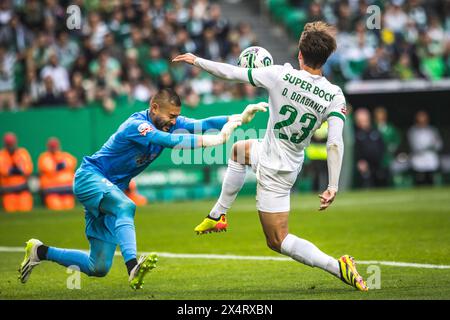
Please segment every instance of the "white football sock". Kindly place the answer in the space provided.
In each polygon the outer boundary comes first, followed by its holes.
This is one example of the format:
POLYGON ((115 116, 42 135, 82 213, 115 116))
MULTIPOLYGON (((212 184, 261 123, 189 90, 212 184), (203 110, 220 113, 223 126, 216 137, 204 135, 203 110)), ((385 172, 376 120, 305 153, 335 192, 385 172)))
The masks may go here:
POLYGON ((235 200, 238 193, 241 189, 245 181, 246 171, 246 166, 234 161, 230 159, 228 162, 228 167, 225 173, 220 196, 218 200, 212 209, 209 215, 214 218, 219 218, 221 214, 225 214, 235 200))
POLYGON ((281 253, 290 257, 299 262, 312 267, 318 267, 336 276, 336 277, 340 277, 339 264, 337 260, 329 256, 321 251, 312 243, 308 241, 291 234, 288 234, 281 244, 281 253))

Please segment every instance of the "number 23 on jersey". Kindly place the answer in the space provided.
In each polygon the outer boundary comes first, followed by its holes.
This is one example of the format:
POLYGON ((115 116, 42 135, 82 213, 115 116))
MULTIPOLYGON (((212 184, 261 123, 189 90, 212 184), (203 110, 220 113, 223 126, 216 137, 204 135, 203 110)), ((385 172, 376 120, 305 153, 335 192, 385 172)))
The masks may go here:
POLYGON ((295 121, 298 115, 298 111, 293 106, 289 105, 283 105, 280 110, 280 114, 285 115, 289 113, 288 118, 282 121, 278 122, 274 125, 274 129, 279 131, 278 137, 279 139, 288 140, 294 143, 298 144, 302 142, 309 136, 317 121, 317 117, 311 113, 304 113, 300 118, 299 122, 303 125, 300 132, 293 133, 290 137, 280 131, 284 127, 292 125, 295 121))

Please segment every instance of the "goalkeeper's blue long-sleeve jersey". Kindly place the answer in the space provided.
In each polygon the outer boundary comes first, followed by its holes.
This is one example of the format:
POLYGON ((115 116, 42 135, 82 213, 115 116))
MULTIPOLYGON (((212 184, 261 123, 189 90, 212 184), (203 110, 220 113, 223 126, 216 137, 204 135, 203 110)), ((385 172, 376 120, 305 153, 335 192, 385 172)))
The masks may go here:
POLYGON ((204 132, 211 129, 221 129, 227 121, 228 117, 224 116, 212 117, 200 120, 196 120, 181 116, 177 117, 176 123, 168 133, 157 129, 152 122, 148 110, 145 110, 131 115, 106 142, 101 149, 91 156, 84 156, 80 169, 94 171, 99 173, 123 190, 127 188, 130 180, 141 172, 152 162, 159 156, 164 148, 172 148, 176 147, 185 148, 193 148, 198 147, 198 137, 194 133, 204 132))

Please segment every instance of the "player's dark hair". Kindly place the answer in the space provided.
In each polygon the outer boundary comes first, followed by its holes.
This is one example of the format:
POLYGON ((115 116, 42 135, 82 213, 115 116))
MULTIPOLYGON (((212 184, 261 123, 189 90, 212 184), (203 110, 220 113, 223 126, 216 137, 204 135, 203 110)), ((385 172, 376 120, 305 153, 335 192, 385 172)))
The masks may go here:
POLYGON ((326 23, 321 21, 311 22, 306 24, 299 40, 299 49, 303 57, 304 64, 312 68, 317 69, 323 66, 329 57, 336 49, 336 41, 334 37, 334 28, 326 23))
POLYGON ((165 105, 165 104, 169 103, 170 105, 181 106, 181 100, 177 93, 176 93, 174 89, 170 88, 164 88, 162 89, 161 89, 156 93, 152 99, 152 103, 156 103, 161 106, 165 105))

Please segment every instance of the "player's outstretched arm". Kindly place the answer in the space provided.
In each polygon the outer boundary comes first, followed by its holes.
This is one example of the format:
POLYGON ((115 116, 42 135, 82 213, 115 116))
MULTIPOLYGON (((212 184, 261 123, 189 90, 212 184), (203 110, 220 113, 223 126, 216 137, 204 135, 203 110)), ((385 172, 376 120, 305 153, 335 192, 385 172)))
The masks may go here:
POLYGON ((243 112, 240 114, 235 114, 228 116, 216 116, 203 119, 192 119, 184 117, 179 117, 177 124, 177 128, 185 129, 191 133, 205 132, 212 129, 221 130, 226 123, 230 121, 235 121, 243 123, 243 124, 251 122, 257 112, 266 112, 268 107, 268 103, 264 102, 259 102, 259 103, 247 105, 243 112))
POLYGON ((178 117, 176 127, 179 128, 184 129, 191 133, 203 133, 209 130, 215 129, 220 131, 224 125, 229 121, 230 116, 215 116, 202 119, 194 119, 181 116, 178 117))
POLYGON ((342 165, 342 161, 344 149, 342 134, 343 133, 344 121, 338 117, 328 117, 328 129, 327 152, 327 161, 329 180, 328 188, 319 196, 320 200, 320 206, 319 210, 324 210, 329 207, 334 200, 338 189, 339 178, 342 165))
POLYGON ((148 133, 143 136, 138 137, 137 141, 141 144, 146 145, 150 143, 162 146, 166 148, 177 148, 190 149, 202 147, 207 147, 219 145, 225 143, 229 138, 235 129, 242 124, 241 117, 232 117, 230 116, 228 121, 223 126, 219 133, 212 135, 200 135, 180 132, 182 130, 186 132, 186 128, 180 128, 180 131, 175 131, 171 133, 166 132, 154 129, 148 131, 148 133))
POLYGON ((233 80, 241 82, 250 82, 248 75, 248 69, 234 66, 229 64, 216 62, 209 60, 200 58, 196 56, 191 53, 187 53, 176 56, 171 62, 184 62, 199 67, 208 72, 220 78, 227 80, 233 80))

